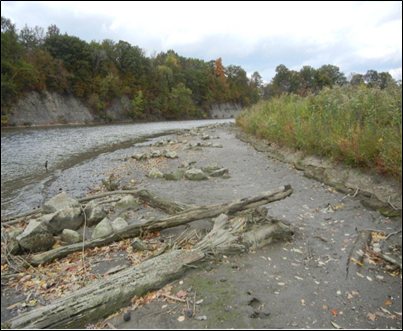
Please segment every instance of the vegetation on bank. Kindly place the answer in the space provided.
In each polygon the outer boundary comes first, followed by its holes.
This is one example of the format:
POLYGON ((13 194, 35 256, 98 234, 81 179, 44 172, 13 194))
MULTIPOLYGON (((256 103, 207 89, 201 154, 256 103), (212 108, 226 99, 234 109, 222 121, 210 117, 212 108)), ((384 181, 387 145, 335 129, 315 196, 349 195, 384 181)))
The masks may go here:
POLYGON ((251 78, 247 77, 246 71, 239 66, 231 65, 224 67, 221 58, 207 62, 198 59, 182 57, 172 50, 147 57, 144 50, 125 41, 116 42, 107 38, 101 42, 93 41, 89 43, 66 33, 62 34, 56 25, 49 26, 46 31, 40 27, 31 28, 26 26, 19 31, 9 18, 1 17, 1 106, 2 124, 6 124, 9 119, 12 106, 27 93, 33 91, 39 92, 46 91, 75 96, 101 118, 107 119, 106 110, 114 100, 125 97, 130 101, 126 111, 134 119, 158 118, 163 119, 179 119, 205 117, 212 103, 235 102, 248 107, 259 100, 259 88, 262 81, 259 73, 255 72, 251 78))
POLYGON ((395 84, 391 84, 385 88, 371 87, 364 84, 354 86, 349 85, 326 88, 315 94, 309 94, 306 98, 295 94, 284 94, 266 101, 261 101, 257 104, 243 111, 237 118, 237 123, 246 131, 284 146, 290 147, 305 153, 329 157, 336 161, 340 161, 350 166, 356 166, 374 169, 379 173, 390 175, 402 182, 402 87, 395 84))

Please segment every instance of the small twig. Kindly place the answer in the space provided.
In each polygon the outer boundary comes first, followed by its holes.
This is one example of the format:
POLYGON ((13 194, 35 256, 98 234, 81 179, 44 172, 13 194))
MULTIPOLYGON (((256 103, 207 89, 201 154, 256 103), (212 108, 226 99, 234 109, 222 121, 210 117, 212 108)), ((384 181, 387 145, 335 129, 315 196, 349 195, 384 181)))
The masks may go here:
POLYGON ((161 294, 164 296, 170 299, 184 303, 186 303, 186 300, 171 296, 166 294, 161 294))
POLYGON ((396 260, 388 256, 381 253, 372 252, 384 260, 389 262, 395 265, 401 269, 402 271, 402 263, 397 262, 396 260))
POLYGON ((388 201, 387 201, 390 206, 395 210, 398 211, 396 210, 400 210, 398 208, 393 205, 390 201, 390 195, 388 198, 388 201))
POLYGON ((385 239, 386 240, 393 235, 395 235, 403 231, 402 230, 401 228, 399 231, 393 232, 388 235, 385 239))
POLYGON ((180 304, 177 304, 176 306, 169 310, 168 311, 159 313, 159 314, 166 313, 166 314, 170 313, 177 308, 180 304))
POLYGON ((356 193, 355 191, 354 195, 351 196, 350 194, 345 195, 341 200, 342 201, 347 197, 355 198, 357 195, 359 191, 359 188, 357 188, 356 193))

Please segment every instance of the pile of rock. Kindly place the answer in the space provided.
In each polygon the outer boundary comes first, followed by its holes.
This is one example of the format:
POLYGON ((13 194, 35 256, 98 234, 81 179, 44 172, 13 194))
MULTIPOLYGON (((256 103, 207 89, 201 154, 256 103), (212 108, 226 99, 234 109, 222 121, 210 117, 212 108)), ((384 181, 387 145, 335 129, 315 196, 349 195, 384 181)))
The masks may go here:
POLYGON ((149 178, 162 178, 168 180, 179 180, 183 178, 197 181, 202 180, 206 180, 210 177, 216 177, 229 178, 229 170, 216 163, 210 164, 204 167, 198 168, 194 167, 186 162, 184 162, 173 172, 165 174, 156 168, 151 169, 148 175, 149 178))
MULTIPOLYGON (((11 230, 8 235, 8 251, 12 254, 17 254, 22 251, 39 252, 48 250, 55 244, 57 235, 63 244, 73 244, 81 242, 83 238, 82 234, 76 231, 86 223, 86 227, 94 227, 92 235, 92 238, 98 238, 120 230, 129 225, 121 216, 112 221, 108 217, 102 203, 96 200, 91 201, 83 208, 79 202, 65 193, 61 193, 47 202, 43 205, 43 215, 37 219, 32 219, 24 230, 18 229, 11 230)), ((132 209, 138 207, 138 201, 131 195, 127 195, 118 202, 115 206, 115 210, 123 210, 132 209)))
POLYGON ((149 154, 145 153, 139 153, 132 156, 132 158, 138 160, 136 161, 146 160, 151 158, 166 157, 164 158, 174 159, 179 157, 177 153, 174 151, 170 151, 165 149, 162 152, 158 150, 151 150, 151 152, 149 154))

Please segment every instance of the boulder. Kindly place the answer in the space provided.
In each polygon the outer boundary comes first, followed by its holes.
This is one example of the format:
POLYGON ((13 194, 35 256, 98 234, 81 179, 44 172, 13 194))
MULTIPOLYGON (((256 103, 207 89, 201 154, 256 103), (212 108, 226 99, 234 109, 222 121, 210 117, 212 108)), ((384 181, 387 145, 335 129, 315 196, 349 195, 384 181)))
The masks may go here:
POLYGON ((171 173, 165 174, 165 179, 168 180, 172 180, 176 181, 182 179, 184 175, 185 169, 181 168, 178 169, 171 173))
POLYGON ((126 220, 125 221, 122 217, 118 217, 111 223, 113 231, 117 232, 122 229, 128 226, 128 224, 126 220))
POLYGON ((79 208, 68 208, 64 209, 52 214, 45 215, 39 219, 46 223, 50 231, 55 235, 61 234, 64 229, 68 229, 75 230, 82 226, 84 222, 84 218, 81 207, 79 208))
POLYGON ((106 217, 95 227, 92 236, 92 238, 99 238, 107 235, 113 232, 111 221, 106 217))
POLYGON ((185 172, 185 177, 190 180, 197 180, 195 181, 201 180, 205 180, 209 179, 207 177, 201 169, 193 168, 186 171, 185 172))
POLYGON ((98 204, 95 200, 89 202, 85 208, 86 221, 86 225, 89 227, 94 226, 94 225, 99 223, 107 215, 102 205, 98 204))
POLYGON ((64 229, 61 235, 61 241, 68 245, 77 243, 82 242, 83 238, 82 234, 79 233, 73 230, 68 229, 64 229))
POLYGON ((79 202, 65 193, 64 192, 59 194, 52 198, 44 204, 43 209, 43 214, 50 214, 58 211, 63 209, 72 208, 81 208, 81 206, 79 202))
POLYGON ((139 205, 138 200, 134 198, 133 195, 128 195, 124 197, 116 203, 115 209, 126 209, 130 208, 134 209, 140 206, 139 205))
POLYGON ((52 247, 55 242, 55 240, 52 234, 49 230, 45 223, 35 219, 32 219, 29 223, 23 233, 19 235, 16 239, 18 243, 22 248, 34 253, 37 252, 45 251, 52 247))

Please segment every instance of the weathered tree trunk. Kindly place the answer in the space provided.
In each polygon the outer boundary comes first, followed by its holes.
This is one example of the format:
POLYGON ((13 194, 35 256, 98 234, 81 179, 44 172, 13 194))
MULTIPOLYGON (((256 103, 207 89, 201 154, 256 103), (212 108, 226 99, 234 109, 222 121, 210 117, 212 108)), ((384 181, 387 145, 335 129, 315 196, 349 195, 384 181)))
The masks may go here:
POLYGON ((25 260, 31 265, 36 266, 50 262, 57 258, 61 258, 77 251, 82 250, 84 244, 84 249, 93 248, 106 245, 115 241, 135 237, 148 232, 152 232, 189 223, 196 220, 215 217, 223 213, 230 215, 242 210, 253 208, 275 201, 280 200, 292 194, 292 189, 290 185, 286 185, 273 190, 264 192, 258 195, 253 196, 241 199, 228 203, 215 205, 203 206, 185 211, 172 216, 160 218, 156 220, 150 220, 141 224, 132 224, 117 232, 100 238, 88 240, 83 243, 75 244, 61 247, 45 252, 33 255, 25 260))
POLYGON ((83 328, 85 324, 95 322, 117 311, 122 307, 130 305, 130 301, 135 295, 140 296, 148 292, 162 287, 167 283, 183 274, 186 268, 186 264, 197 262, 205 256, 201 250, 179 250, 162 255, 103 279, 57 300, 50 304, 20 315, 1 324, 3 328, 19 329, 24 328, 83 328))
POLYGON ((267 218, 264 213, 250 213, 230 220, 226 214, 220 215, 215 221, 213 230, 199 243, 192 250, 177 250, 161 255, 118 273, 79 290, 48 305, 23 314, 2 324, 2 328, 83 328, 86 323, 94 323, 129 304, 134 295, 141 296, 149 291, 157 289, 181 275, 185 270, 187 265, 201 261, 208 254, 229 254, 256 248, 268 244, 274 238, 285 238, 290 236, 293 232, 292 228, 277 220, 267 218))

